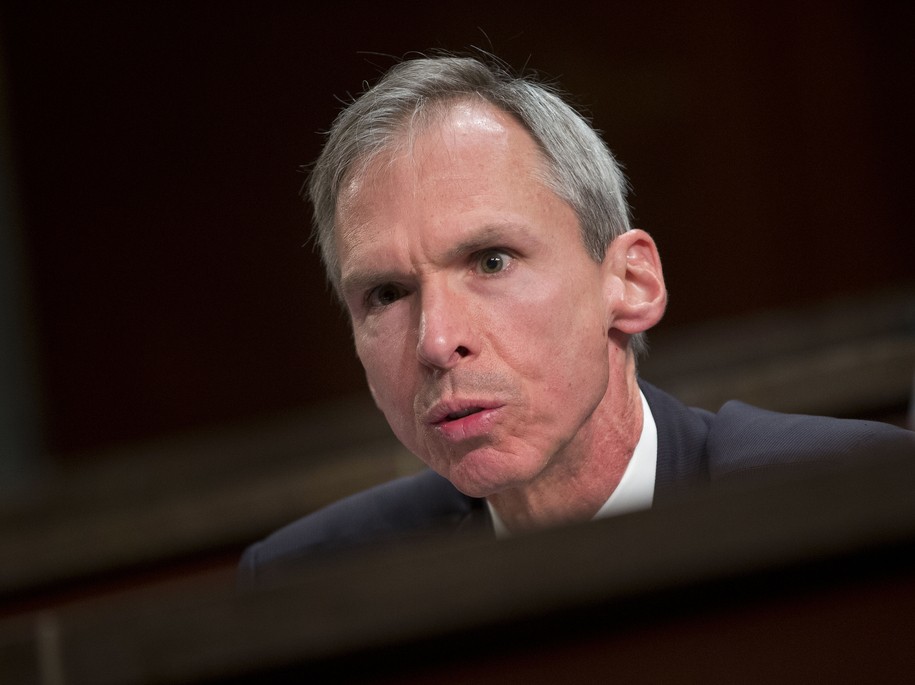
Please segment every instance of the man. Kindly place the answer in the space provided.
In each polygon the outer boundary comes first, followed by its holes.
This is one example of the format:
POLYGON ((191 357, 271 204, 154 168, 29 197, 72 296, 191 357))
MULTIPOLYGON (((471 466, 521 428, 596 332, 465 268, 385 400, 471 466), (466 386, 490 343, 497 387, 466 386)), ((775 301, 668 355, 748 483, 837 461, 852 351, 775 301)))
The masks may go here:
POLYGON ((374 398, 398 438, 432 470, 353 496, 287 527, 247 551, 240 566, 243 580, 255 582, 286 562, 324 550, 369 543, 428 530, 456 530, 470 522, 501 535, 646 508, 681 491, 748 470, 814 462, 879 446, 909 450, 914 444, 910 433, 880 424, 780 415, 729 402, 718 414, 688 408, 637 378, 636 361, 644 333, 660 320, 666 308, 666 290, 657 248, 648 233, 630 228, 623 175, 609 150, 593 129, 552 90, 473 59, 444 57, 402 62, 338 116, 309 182, 317 238, 330 280, 350 314, 356 348, 374 398))

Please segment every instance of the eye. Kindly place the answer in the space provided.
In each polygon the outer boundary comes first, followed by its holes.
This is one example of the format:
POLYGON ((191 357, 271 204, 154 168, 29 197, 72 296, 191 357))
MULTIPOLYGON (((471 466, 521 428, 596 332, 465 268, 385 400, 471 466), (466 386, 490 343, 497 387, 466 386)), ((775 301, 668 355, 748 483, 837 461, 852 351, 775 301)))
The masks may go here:
POLYGON ((369 307, 384 307, 389 305, 401 298, 406 294, 406 290, 400 285, 393 283, 386 283, 370 290, 366 295, 366 302, 369 307))
POLYGON ((504 270, 509 264, 512 258, 506 253, 502 251, 493 249, 484 251, 477 256, 477 265, 481 273, 486 274, 495 274, 504 270))

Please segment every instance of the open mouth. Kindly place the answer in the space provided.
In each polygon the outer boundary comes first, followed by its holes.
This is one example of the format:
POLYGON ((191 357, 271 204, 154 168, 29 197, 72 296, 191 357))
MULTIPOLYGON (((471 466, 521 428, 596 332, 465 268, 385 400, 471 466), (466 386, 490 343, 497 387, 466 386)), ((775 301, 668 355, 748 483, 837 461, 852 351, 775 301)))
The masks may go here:
POLYGON ((484 401, 476 405, 458 401, 448 406, 440 407, 439 412, 431 417, 430 426, 434 428, 438 438, 457 444, 469 440, 479 440, 491 435, 495 425, 498 421, 498 412, 502 406, 494 403, 490 404, 484 401))
POLYGON ((446 415, 444 421, 452 421, 457 420, 478 412, 482 411, 482 407, 472 407, 460 411, 452 412, 446 415))

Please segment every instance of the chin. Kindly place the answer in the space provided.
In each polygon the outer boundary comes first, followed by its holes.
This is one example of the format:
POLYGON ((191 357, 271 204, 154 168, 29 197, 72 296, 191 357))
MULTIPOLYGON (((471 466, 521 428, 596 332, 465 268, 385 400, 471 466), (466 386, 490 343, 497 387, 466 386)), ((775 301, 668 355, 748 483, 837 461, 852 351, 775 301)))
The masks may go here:
POLYGON ((504 454, 482 455, 471 453, 461 458, 458 462, 450 464, 446 472, 440 472, 460 491, 469 497, 484 498, 510 488, 524 486, 535 478, 537 471, 529 468, 519 469, 519 465, 508 460, 504 454))

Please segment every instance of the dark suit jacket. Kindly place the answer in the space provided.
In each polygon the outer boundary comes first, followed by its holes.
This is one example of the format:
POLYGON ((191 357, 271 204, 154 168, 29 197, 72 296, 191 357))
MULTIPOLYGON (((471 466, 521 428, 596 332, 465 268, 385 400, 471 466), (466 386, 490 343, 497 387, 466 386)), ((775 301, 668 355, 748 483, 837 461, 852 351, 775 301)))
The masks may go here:
MULTIPOLYGON (((768 473, 780 474, 828 466, 832 468, 846 460, 883 454, 915 454, 915 433, 877 422, 846 420, 812 416, 779 414, 734 401, 726 403, 717 413, 687 407, 648 383, 639 382, 656 422, 658 437, 654 506, 666 504, 679 496, 716 484, 768 473)), ((492 529, 484 501, 463 495, 442 477, 429 470, 396 480, 348 497, 291 524, 245 550, 239 568, 239 583, 247 587, 264 582, 295 561, 321 553, 430 533, 492 529)))

